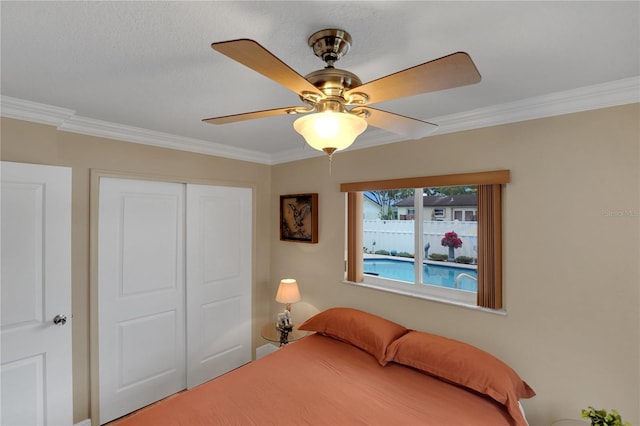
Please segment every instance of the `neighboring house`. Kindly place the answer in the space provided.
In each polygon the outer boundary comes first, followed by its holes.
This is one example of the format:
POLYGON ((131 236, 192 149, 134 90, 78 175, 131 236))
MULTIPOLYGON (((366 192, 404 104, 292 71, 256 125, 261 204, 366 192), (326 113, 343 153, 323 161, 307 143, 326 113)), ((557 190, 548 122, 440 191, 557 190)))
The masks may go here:
POLYGON ((376 200, 374 196, 370 192, 366 191, 368 192, 364 192, 364 196, 363 215, 364 220, 375 220, 380 218, 381 206, 376 200))
MULTIPOLYGON (((477 221, 477 193, 440 196, 423 196, 423 220, 446 221, 456 220, 461 221, 477 221)), ((415 218, 414 197, 408 197, 396 203, 397 213, 399 220, 412 220, 415 218)))

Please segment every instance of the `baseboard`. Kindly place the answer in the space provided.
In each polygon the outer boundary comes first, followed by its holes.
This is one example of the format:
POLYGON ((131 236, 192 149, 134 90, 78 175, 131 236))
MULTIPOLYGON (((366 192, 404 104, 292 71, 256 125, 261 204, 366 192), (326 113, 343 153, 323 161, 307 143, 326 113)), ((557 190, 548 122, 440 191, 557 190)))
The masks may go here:
POLYGON ((269 343, 256 348, 256 359, 258 359, 275 351, 279 349, 278 347, 274 345, 269 343))
POLYGON ((74 424, 74 426, 91 426, 91 421, 90 419, 87 419, 83 420, 78 423, 74 424))

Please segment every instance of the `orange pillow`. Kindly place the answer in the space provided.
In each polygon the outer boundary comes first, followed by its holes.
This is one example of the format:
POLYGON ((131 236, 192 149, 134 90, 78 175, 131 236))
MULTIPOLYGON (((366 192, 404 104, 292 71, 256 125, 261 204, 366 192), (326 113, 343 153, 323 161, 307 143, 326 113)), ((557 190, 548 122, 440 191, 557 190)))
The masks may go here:
POLYGON ((406 328, 396 323, 363 311, 351 308, 338 307, 326 310, 310 318, 298 327, 298 329, 312 331, 349 343, 367 352, 375 357, 382 366, 386 365, 385 355, 388 347, 393 341, 408 332, 406 328))
POLYGON ((474 346, 458 341, 427 333, 415 331, 410 331, 389 346, 387 353, 386 360, 410 366, 446 381, 466 387, 490 397, 505 406, 517 425, 528 425, 517 402, 521 398, 529 398, 535 396, 533 389, 519 377, 515 371, 503 362, 492 355, 474 346))

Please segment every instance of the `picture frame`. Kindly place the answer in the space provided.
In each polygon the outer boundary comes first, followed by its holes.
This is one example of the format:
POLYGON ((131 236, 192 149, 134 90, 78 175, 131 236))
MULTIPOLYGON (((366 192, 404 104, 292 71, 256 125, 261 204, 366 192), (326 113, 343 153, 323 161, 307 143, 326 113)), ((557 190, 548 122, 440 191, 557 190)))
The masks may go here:
POLYGON ((280 241, 298 242, 314 244, 318 242, 318 193, 309 193, 307 194, 293 194, 280 196, 280 241))

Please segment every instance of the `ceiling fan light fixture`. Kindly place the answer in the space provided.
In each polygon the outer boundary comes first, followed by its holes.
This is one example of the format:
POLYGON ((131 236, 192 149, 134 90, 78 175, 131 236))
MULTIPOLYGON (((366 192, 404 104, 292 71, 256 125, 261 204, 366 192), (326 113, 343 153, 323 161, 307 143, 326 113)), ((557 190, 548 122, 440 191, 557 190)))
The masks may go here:
POLYGON ((307 41, 314 54, 326 63, 326 67, 302 76, 254 40, 240 39, 211 43, 212 48, 243 65, 278 83, 297 94, 306 106, 294 106, 209 118, 202 121, 212 124, 223 124, 286 114, 305 114, 292 125, 312 148, 328 153, 330 166, 333 152, 348 148, 369 125, 416 139, 429 135, 437 126, 431 123, 370 107, 371 104, 478 83, 481 77, 470 56, 464 52, 457 52, 402 70, 363 84, 359 77, 350 71, 335 68, 334 64, 350 50, 351 37, 346 31, 334 28, 315 32, 307 41))
POLYGON ((294 121, 294 129, 303 136, 308 145, 317 150, 325 152, 330 155, 334 152, 345 149, 351 145, 359 135, 365 131, 367 127, 367 121, 356 115, 345 112, 326 111, 318 113, 305 115, 294 121))

